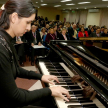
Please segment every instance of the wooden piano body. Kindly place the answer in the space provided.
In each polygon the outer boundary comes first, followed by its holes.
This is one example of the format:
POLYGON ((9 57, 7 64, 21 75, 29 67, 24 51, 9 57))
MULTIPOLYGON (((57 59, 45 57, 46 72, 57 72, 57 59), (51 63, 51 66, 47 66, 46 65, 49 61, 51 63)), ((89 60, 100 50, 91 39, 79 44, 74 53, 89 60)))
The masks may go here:
POLYGON ((82 37, 78 39, 84 43, 82 44, 89 46, 87 45, 91 46, 89 45, 93 46, 91 45, 96 46, 104 49, 108 49, 108 37, 82 37))
MULTIPOLYGON (((84 105, 86 105, 86 107, 84 108, 108 108, 108 64, 102 57, 101 60, 95 55, 96 54, 91 52, 93 51, 83 45, 81 41, 76 41, 76 40, 74 41, 51 41, 49 45, 50 50, 47 55, 37 58, 37 65, 39 70, 42 74, 51 75, 56 75, 60 81, 63 80, 64 82, 61 82, 61 85, 59 84, 61 86, 66 87, 66 89, 68 85, 70 91, 69 92, 72 97, 72 99, 78 99, 78 102, 80 98, 84 98, 82 89, 79 82, 77 84, 73 85, 73 84, 70 80, 71 76, 72 77, 77 74, 86 82, 86 84, 93 88, 93 89, 97 94, 95 99, 93 99, 93 102, 94 103, 88 102, 87 105, 84 103, 74 103, 74 101, 69 103, 63 102, 65 101, 61 99, 56 97, 54 98, 58 108, 83 108, 84 105), (96 107, 92 106, 93 103, 93 105, 94 105, 95 103, 96 107), (100 76, 96 76, 97 73, 100 76), (75 86, 78 87, 78 88, 74 88, 75 86), (68 82, 65 81, 69 81, 68 80, 70 81, 68 82), (66 84, 64 85, 63 85, 64 83, 66 84), (80 89, 77 89, 79 88, 80 87, 80 89), (59 75, 61 76, 58 76, 59 75), (80 94, 81 93, 83 94, 80 94), (91 106, 88 106, 89 105, 91 106)), ((99 49, 99 53, 101 50, 102 49, 99 49)), ((46 86, 50 86, 52 85, 48 85, 46 86)), ((107 54, 106 55, 108 54, 106 51, 107 54)), ((58 84, 56 85, 58 86, 58 84)))

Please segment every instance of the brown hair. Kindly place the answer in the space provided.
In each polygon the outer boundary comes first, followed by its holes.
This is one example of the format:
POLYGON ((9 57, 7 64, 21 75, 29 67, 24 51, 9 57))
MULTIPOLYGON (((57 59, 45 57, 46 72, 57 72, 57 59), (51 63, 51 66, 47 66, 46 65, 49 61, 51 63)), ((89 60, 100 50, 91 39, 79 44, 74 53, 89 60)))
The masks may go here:
POLYGON ((5 9, 0 11, 0 26, 5 29, 8 29, 10 26, 10 18, 9 18, 12 13, 16 12, 18 14, 19 18, 25 17, 29 17, 33 14, 36 13, 35 7, 33 5, 31 1, 32 0, 8 0, 5 5, 4 4, 5 9))

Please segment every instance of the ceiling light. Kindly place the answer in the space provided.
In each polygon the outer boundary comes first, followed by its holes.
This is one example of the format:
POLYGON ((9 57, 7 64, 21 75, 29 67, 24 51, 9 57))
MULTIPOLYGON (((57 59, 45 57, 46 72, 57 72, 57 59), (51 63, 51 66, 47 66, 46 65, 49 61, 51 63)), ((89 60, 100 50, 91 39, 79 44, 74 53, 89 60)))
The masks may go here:
POLYGON ((70 4, 65 4, 68 5, 76 5, 72 3, 70 4))
POLYGON ((95 7, 93 8, 98 8, 96 7, 95 7))
POLYGON ((101 0, 104 1, 108 1, 108 0, 101 0))
POLYGON ((48 4, 46 4, 41 4, 41 6, 44 6, 48 4))
POLYGON ((77 4, 85 4, 90 3, 92 2, 80 2, 77 4))
POLYGON ((60 7, 62 5, 56 5, 53 7, 60 7))
POLYGON ((63 0, 60 2, 66 2, 71 1, 73 0, 63 0))
POLYGON ((77 7, 76 9, 78 9, 77 7))
POLYGON ((39 6, 38 8, 40 8, 39 6))
POLYGON ((37 1, 36 3, 38 3, 37 1))

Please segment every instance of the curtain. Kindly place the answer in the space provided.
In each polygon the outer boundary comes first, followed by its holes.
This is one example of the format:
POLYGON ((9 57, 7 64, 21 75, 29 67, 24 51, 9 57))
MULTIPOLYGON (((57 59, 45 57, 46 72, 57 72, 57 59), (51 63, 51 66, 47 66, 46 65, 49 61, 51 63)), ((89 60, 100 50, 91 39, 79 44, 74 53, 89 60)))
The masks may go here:
POLYGON ((77 23, 78 21, 81 26, 83 24, 86 25, 87 18, 88 10, 75 10, 75 12, 73 14, 71 10, 69 13, 69 21, 72 22, 77 23))
POLYGON ((100 28, 102 26, 106 26, 108 29, 108 9, 101 9, 100 22, 100 28))
POLYGON ((76 23, 79 22, 79 14, 80 16, 79 11, 75 11, 73 14, 71 10, 69 13, 69 21, 72 22, 76 23))
POLYGON ((78 13, 80 13, 80 16, 79 19, 80 17, 79 22, 80 25, 84 24, 86 26, 87 17, 88 11, 89 10, 82 10, 78 13))

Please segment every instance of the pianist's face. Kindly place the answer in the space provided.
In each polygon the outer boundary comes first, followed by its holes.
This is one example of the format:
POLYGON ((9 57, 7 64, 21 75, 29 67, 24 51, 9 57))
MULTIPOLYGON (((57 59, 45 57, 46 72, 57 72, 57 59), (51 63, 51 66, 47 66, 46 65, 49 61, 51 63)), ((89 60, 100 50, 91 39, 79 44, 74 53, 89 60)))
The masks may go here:
POLYGON ((35 14, 33 14, 29 17, 28 18, 22 17, 20 19, 17 13, 13 13, 11 16, 10 28, 12 32, 11 34, 13 34, 15 36, 22 36, 26 33, 24 32, 30 31, 31 27, 31 23, 35 18, 35 14))

